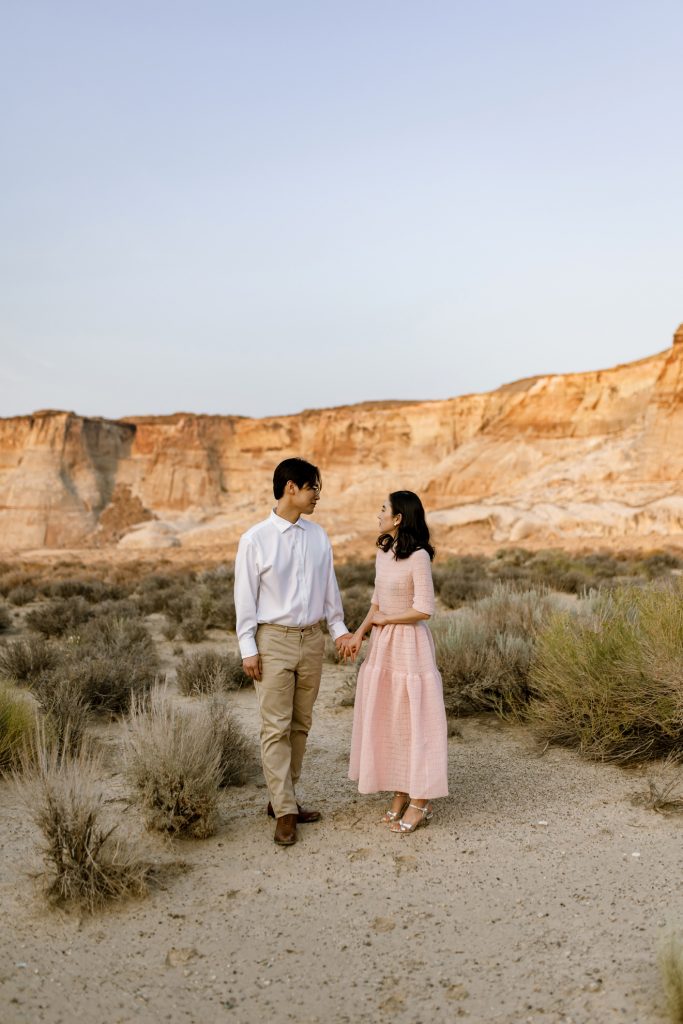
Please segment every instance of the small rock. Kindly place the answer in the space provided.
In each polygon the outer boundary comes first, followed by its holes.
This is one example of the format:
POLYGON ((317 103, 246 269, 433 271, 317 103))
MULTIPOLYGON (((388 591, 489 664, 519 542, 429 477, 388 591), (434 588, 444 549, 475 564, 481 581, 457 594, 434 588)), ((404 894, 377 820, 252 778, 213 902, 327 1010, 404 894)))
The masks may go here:
POLYGON ((199 955, 195 947, 191 947, 177 948, 173 947, 166 953, 166 965, 175 967, 184 965, 199 955))

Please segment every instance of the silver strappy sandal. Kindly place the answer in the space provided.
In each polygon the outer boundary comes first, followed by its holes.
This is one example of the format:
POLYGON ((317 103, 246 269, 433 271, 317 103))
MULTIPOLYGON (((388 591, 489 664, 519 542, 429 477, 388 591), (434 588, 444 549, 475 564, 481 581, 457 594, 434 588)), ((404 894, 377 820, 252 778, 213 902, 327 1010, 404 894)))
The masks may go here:
POLYGON ((423 808, 411 802, 408 806, 421 812, 422 817, 416 822, 412 824, 403 821, 402 817, 391 826, 390 831, 396 834, 410 834, 417 830, 419 827, 428 825, 433 816, 432 806, 427 802, 423 808))
MULTIPOLYGON (((391 825, 393 823, 399 821, 409 805, 410 801, 409 795, 405 800, 400 809, 396 811, 390 809, 385 812, 384 816, 380 819, 380 823, 391 825)), ((402 795, 400 792, 395 792, 394 797, 402 795)))

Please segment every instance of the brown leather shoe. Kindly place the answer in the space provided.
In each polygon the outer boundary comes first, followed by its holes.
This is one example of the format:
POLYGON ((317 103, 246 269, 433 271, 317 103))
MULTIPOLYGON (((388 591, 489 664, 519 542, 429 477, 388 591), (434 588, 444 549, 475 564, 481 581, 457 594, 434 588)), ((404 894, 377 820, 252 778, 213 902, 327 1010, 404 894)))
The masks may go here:
POLYGON ((286 846, 293 845, 297 839, 296 827, 297 821, 297 815, 293 814, 287 814, 277 818, 274 836, 274 842, 280 845, 286 846))
MULTIPOLYGON (((298 809, 297 822, 300 824, 315 822, 321 820, 321 812, 317 810, 306 810, 297 804, 298 809)), ((267 813, 269 817, 274 818, 275 816, 271 803, 269 802, 267 806, 267 813)))

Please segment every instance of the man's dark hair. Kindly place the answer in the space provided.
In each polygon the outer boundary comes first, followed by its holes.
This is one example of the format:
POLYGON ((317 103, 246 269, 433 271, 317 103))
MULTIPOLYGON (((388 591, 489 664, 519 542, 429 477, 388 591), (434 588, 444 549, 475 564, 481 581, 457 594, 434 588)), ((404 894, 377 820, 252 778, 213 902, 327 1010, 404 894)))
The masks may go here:
POLYGON ((320 488, 322 484, 320 471, 316 466, 300 458, 290 458, 281 462, 276 468, 273 475, 273 487, 274 497, 279 500, 283 495, 287 482, 291 480, 300 488, 308 485, 312 488, 320 488))
POLYGON ((432 561, 436 552, 430 542, 430 534, 426 522, 424 508, 418 495, 410 491, 405 490, 392 492, 389 496, 392 513, 396 515, 401 514, 402 518, 395 538, 389 533, 380 535, 376 545, 386 552, 393 549, 395 559, 407 559, 415 550, 424 549, 432 561))

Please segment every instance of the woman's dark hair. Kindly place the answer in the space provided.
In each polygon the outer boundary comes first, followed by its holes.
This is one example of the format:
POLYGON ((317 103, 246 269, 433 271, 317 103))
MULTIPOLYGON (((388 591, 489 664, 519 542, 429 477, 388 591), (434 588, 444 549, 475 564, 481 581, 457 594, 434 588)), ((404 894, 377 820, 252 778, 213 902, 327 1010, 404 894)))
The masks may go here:
POLYGON ((320 471, 316 466, 300 458, 290 458, 283 461, 276 467, 273 477, 273 487, 274 497, 279 500, 283 495, 287 482, 291 480, 300 488, 308 484, 311 488, 320 488, 322 484, 320 471))
POLYGON ((377 546, 386 552, 393 549, 395 559, 406 559, 417 549, 424 549, 432 561, 435 554, 435 549, 430 543, 430 536, 422 503, 418 495, 410 491, 393 491, 389 496, 392 512, 396 515, 402 516, 395 539, 390 533, 381 534, 377 541, 377 546))

